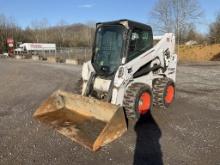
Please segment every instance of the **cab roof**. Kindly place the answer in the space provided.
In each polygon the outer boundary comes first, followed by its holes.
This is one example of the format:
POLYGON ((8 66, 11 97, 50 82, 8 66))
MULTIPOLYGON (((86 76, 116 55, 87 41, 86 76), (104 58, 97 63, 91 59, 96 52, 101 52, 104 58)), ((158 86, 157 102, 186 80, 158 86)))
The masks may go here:
POLYGON ((96 28, 97 27, 104 25, 104 26, 107 25, 122 25, 128 29, 132 29, 136 28, 146 30, 152 30, 151 26, 141 23, 126 19, 120 19, 122 20, 118 20, 107 22, 100 22, 96 24, 96 28))

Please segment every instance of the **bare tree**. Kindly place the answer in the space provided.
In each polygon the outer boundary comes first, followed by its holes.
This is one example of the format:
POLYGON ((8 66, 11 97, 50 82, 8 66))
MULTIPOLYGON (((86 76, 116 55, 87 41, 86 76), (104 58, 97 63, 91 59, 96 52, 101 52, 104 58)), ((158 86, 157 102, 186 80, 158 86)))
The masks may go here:
POLYGON ((33 31, 32 31, 35 38, 35 42, 39 42, 39 41, 43 42, 47 42, 47 34, 48 22, 46 18, 41 19, 43 20, 36 20, 32 21, 31 26, 31 27, 33 31))
POLYGON ((192 40, 198 42, 196 43, 202 44, 207 43, 207 40, 205 35, 198 32, 197 31, 195 27, 196 26, 190 26, 192 27, 188 27, 187 31, 185 33, 184 38, 182 38, 182 41, 188 41, 192 40))
POLYGON ((88 45, 91 46, 92 46, 94 38, 96 23, 93 21, 89 21, 85 24, 89 27, 87 27, 87 31, 88 35, 87 34, 88 40, 88 45))
POLYGON ((74 24, 70 25, 66 23, 66 22, 62 20, 55 26, 49 26, 48 23, 47 19, 36 20, 32 21, 31 26, 23 30, 17 25, 15 20, 13 19, 0 14, 0 52, 6 48, 6 38, 11 37, 17 42, 52 42, 58 44, 56 45, 61 47, 86 46, 91 46, 94 35, 95 28, 94 27, 94 22, 90 22, 86 24, 74 24))
POLYGON ((47 32, 48 28, 49 25, 47 24, 49 24, 47 19, 45 18, 44 17, 41 21, 41 26, 43 35, 42 33, 43 37, 42 37, 44 42, 48 42, 48 36, 47 32))
POLYGON ((154 27, 160 32, 171 32, 175 33, 180 39, 183 34, 183 33, 188 27, 190 25, 194 24, 202 15, 202 11, 197 0, 158 0, 153 8, 151 13, 154 23, 154 27))
MULTIPOLYGON (((57 25, 58 36, 58 40, 61 41, 59 42, 63 44, 65 42, 66 36, 67 23, 63 20, 60 20, 57 25)), ((61 48, 61 45, 60 46, 61 48)))
POLYGON ((219 12, 214 23, 211 24, 209 28, 210 28, 209 31, 209 35, 211 43, 220 43, 220 12, 219 12))
POLYGON ((1 52, 2 50, 6 51, 6 39, 10 37, 11 37, 15 40, 17 40, 21 35, 21 28, 18 27, 15 20, 11 17, 6 17, 5 15, 1 14, 0 15, 0 48, 1 52))

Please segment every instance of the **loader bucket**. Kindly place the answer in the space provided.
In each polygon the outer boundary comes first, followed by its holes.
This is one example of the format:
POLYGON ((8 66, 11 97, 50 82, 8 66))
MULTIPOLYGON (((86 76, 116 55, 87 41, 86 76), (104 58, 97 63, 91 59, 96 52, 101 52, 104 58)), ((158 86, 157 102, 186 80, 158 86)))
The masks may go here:
POLYGON ((121 136, 127 130, 127 126, 125 116, 122 107, 116 106, 109 103, 103 102, 95 99, 61 91, 56 91, 37 109, 33 116, 40 121, 51 126, 55 129, 60 133, 78 143, 94 151, 95 151, 106 144, 111 142, 121 136))

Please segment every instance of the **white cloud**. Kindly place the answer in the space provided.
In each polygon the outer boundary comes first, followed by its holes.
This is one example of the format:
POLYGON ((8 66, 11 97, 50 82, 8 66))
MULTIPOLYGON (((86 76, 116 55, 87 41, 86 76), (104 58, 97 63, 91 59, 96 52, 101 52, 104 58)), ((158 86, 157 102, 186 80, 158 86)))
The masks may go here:
POLYGON ((83 4, 85 5, 80 5, 77 7, 82 8, 90 8, 94 7, 94 4, 83 4))

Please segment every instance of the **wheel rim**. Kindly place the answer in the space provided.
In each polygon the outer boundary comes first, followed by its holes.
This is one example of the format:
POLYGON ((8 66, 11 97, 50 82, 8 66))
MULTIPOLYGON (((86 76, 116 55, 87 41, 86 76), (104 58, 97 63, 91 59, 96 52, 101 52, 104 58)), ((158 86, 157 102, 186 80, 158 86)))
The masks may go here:
POLYGON ((144 92, 140 97, 138 105, 138 111, 140 114, 144 114, 149 111, 151 104, 151 96, 148 92, 144 92))
POLYGON ((166 92, 165 101, 168 105, 169 104, 172 103, 174 96, 174 90, 175 92, 174 87, 173 85, 169 85, 167 88, 166 92))

